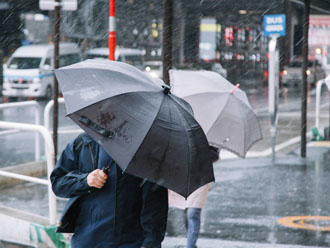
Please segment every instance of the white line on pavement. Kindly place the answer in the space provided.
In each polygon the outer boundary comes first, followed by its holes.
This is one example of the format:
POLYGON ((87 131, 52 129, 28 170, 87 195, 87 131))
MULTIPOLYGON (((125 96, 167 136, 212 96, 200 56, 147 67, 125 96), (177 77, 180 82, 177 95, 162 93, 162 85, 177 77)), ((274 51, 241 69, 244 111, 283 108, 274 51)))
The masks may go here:
MULTIPOLYGON (((277 152, 281 150, 297 143, 300 142, 301 138, 301 136, 297 136, 290 139, 275 146, 275 152, 277 152)), ((273 149, 269 148, 263 151, 251 151, 247 152, 246 157, 264 157, 269 156, 272 154, 272 150, 273 149)), ((226 150, 222 149, 220 153, 220 158, 223 159, 229 159, 238 158, 237 155, 234 154, 226 150)), ((311 131, 306 134, 309 139, 313 133, 311 131)))

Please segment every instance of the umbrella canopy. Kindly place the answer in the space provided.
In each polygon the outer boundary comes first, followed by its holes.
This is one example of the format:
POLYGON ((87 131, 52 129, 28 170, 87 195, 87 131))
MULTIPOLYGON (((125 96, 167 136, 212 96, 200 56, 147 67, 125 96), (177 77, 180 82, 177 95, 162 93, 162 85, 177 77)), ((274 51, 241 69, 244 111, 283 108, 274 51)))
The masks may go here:
POLYGON ((190 104, 194 112, 194 116, 201 126, 206 134, 209 143, 215 146, 229 150, 239 156, 244 158, 249 148, 256 142, 262 138, 261 128, 256 116, 249 103, 246 94, 217 73, 210 71, 196 71, 170 70, 170 79, 173 94, 183 98, 190 104))
POLYGON ((329 75, 325 78, 325 82, 329 91, 330 91, 330 75, 329 75))
POLYGON ((105 149, 125 172, 151 181, 168 188, 186 197, 195 190, 205 184, 214 181, 213 169, 209 154, 209 146, 204 132, 192 115, 191 107, 187 102, 171 94, 168 86, 161 86, 141 71, 130 65, 120 62, 105 60, 87 60, 82 62, 55 70, 55 74, 58 80, 65 100, 68 116, 74 121, 105 149))

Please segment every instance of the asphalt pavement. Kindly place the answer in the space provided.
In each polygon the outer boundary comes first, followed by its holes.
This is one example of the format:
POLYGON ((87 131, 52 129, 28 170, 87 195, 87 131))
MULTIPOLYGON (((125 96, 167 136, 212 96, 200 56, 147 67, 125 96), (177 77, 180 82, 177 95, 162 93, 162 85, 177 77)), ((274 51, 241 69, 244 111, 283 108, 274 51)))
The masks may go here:
MULTIPOLYGON (((270 157, 261 158, 229 159, 217 162, 214 167, 216 182, 211 184, 211 189, 208 196, 206 204, 202 212, 202 222, 199 241, 198 239, 197 248, 230 248, 248 247, 263 248, 277 247, 281 248, 330 247, 330 197, 328 193, 330 189, 329 179, 330 175, 330 142, 313 142, 308 144, 307 151, 307 158, 301 158, 299 150, 283 155, 275 157, 275 161, 270 157)), ((170 208, 167 235, 164 242, 163 247, 167 248, 174 247, 180 248, 185 246, 185 231, 182 210, 170 208)))
MULTIPOLYGON (((297 248, 330 247, 330 197, 328 193, 330 189, 329 179, 330 175, 330 142, 312 142, 307 145, 307 158, 301 158, 298 150, 285 155, 277 155, 274 162, 271 157, 238 159, 223 159, 214 165, 216 183, 211 183, 211 187, 206 204, 202 212, 202 221, 200 235, 197 244, 197 248, 297 248)), ((8 188, 1 188, 0 204, 25 210, 39 215, 48 216, 47 191, 46 187, 30 183, 24 183, 8 188)), ((170 208, 166 237, 163 243, 163 248, 184 248, 186 241, 182 210, 170 208)), ((58 218, 64 206, 64 201, 58 201, 58 218)))

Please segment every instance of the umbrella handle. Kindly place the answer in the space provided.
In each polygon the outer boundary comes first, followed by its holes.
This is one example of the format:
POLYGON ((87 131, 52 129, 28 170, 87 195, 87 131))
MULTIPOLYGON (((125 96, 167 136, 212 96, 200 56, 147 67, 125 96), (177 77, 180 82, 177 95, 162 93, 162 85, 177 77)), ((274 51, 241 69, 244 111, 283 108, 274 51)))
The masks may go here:
POLYGON ((102 170, 104 173, 108 175, 109 171, 110 171, 110 167, 108 165, 106 168, 105 166, 102 170))
POLYGON ((79 121, 85 125, 90 128, 97 133, 105 137, 109 138, 113 138, 114 134, 114 132, 103 128, 90 120, 87 117, 81 116, 79 120, 79 121))
POLYGON ((234 88, 230 93, 233 94, 236 89, 240 86, 240 84, 236 84, 234 88))

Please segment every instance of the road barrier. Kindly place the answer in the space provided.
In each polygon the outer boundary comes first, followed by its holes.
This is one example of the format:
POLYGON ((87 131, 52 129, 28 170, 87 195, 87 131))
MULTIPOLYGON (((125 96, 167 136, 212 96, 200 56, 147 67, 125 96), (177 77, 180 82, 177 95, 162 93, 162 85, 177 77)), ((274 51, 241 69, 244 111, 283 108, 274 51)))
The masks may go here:
MULTIPOLYGON (((39 104, 37 101, 24 101, 22 102, 6 103, 0 104, 0 109, 16 108, 21 107, 19 108, 26 107, 34 107, 35 109, 35 123, 36 125, 40 125, 40 121, 41 111, 39 104)), ((38 132, 36 132, 35 137, 35 160, 38 161, 40 160, 40 137, 38 132)), ((7 129, 6 131, 0 132, 0 134, 8 134, 8 133, 7 129)), ((11 131, 15 132, 15 130, 13 130, 11 131)))
POLYGON ((50 174, 54 168, 54 146, 52 138, 49 132, 45 127, 40 125, 28 124, 12 122, 0 121, 0 128, 14 129, 26 131, 34 131, 40 133, 44 139, 45 143, 45 148, 47 167, 47 180, 29 176, 19 174, 11 172, 8 172, 0 170, 0 175, 3 176, 10 177, 23 180, 40 184, 47 185, 48 187, 49 216, 49 224, 53 226, 56 222, 56 198, 53 192, 52 192, 50 180, 49 181, 50 174))
POLYGON ((320 126, 319 122, 320 116, 320 106, 321 90, 324 83, 325 85, 326 81, 324 79, 323 80, 319 80, 317 83, 316 92, 316 110, 315 114, 316 112, 315 121, 315 126, 319 131, 320 126))
MULTIPOLYGON (((44 110, 44 125, 46 128, 46 129, 50 131, 50 117, 51 111, 54 105, 54 100, 50 100, 47 104, 44 110)), ((58 102, 59 104, 63 104, 65 103, 64 98, 58 98, 58 102)))

